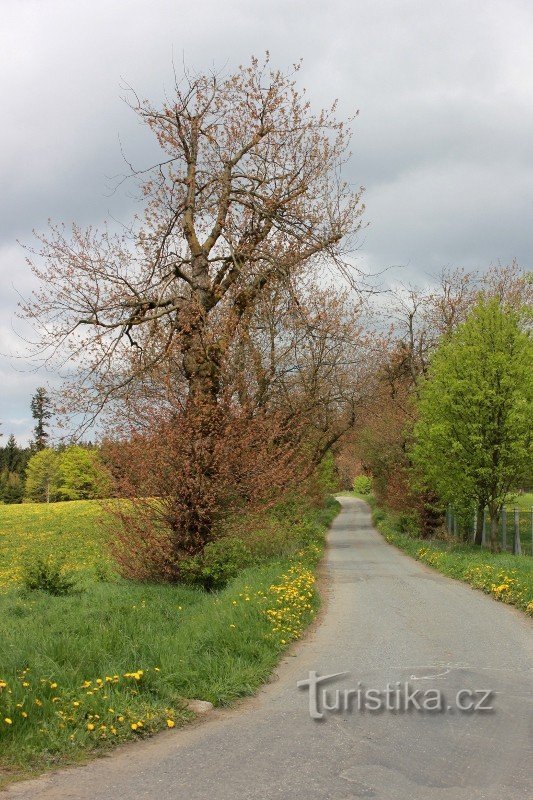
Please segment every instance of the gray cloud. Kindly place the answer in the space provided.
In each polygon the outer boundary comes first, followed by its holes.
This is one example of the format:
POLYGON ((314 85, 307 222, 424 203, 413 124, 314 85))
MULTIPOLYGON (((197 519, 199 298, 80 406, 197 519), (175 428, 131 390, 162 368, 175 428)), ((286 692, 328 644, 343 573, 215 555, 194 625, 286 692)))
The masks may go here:
MULTIPOLYGON (((484 267, 498 260, 531 264, 533 229, 530 221, 533 202, 533 7, 528 0, 446 0, 331 0, 327 3, 310 0, 243 0, 180 2, 173 0, 46 0, 4 0, 2 11, 0 88, 4 123, 0 132, 2 199, 0 238, 0 353, 17 349, 11 319, 19 291, 28 292, 32 285, 17 238, 31 244, 31 229, 43 229, 48 218, 96 225, 110 215, 126 221, 135 205, 126 188, 109 194, 110 177, 124 170, 118 136, 135 164, 149 164, 155 153, 153 142, 123 101, 125 81, 143 96, 156 100, 172 87, 172 59, 179 71, 183 57, 192 68, 231 67, 268 48, 275 63, 284 66, 304 57, 301 79, 313 103, 322 106, 338 96, 340 113, 347 116, 359 109, 348 176, 355 185, 365 185, 368 223, 357 258, 371 270, 401 264, 406 268, 392 274, 413 280, 448 264, 484 267)), ((0 362, 2 430, 24 437, 29 395, 48 375, 18 372, 22 365, 5 357, 0 362)))

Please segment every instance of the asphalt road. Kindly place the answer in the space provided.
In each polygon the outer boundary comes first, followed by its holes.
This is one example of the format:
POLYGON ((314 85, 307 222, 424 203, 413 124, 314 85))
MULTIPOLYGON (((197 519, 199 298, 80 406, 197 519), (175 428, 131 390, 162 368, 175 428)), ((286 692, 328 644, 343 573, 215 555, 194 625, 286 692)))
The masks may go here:
MULTIPOLYGON (((384 542, 371 526, 367 505, 352 499, 342 499, 343 509, 331 528, 327 561, 326 610, 310 635, 280 665, 276 678, 253 699, 230 711, 213 713, 208 719, 185 730, 166 732, 146 742, 129 745, 107 757, 33 781, 14 785, 4 797, 38 800, 128 800, 146 798, 161 800, 271 800, 354 800, 359 797, 386 800, 531 800, 533 793, 531 738, 531 705, 533 640, 530 621, 519 613, 412 560, 384 542), (440 690, 445 696, 444 711, 374 711, 328 712, 320 722, 309 718, 309 690, 295 687, 312 669, 320 675, 347 672, 345 676, 328 684, 330 703, 336 688, 385 690, 388 683, 401 690, 406 680, 414 691, 440 690), (461 712, 455 706, 456 692, 494 689, 493 711, 461 712)), ((397 697, 389 694, 389 705, 396 706, 397 697)))

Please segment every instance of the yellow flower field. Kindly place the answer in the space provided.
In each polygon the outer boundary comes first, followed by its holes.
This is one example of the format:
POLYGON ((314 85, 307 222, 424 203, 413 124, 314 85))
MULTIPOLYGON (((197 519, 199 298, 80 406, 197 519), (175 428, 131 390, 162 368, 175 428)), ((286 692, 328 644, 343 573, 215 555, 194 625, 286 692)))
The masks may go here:
POLYGON ((20 584, 25 564, 38 557, 45 558, 50 556, 63 564, 67 570, 79 573, 94 574, 111 569, 111 564, 106 556, 105 537, 101 524, 105 514, 98 501, 73 501, 47 504, 39 503, 28 503, 17 505, 0 505, 0 591, 5 591, 20 584))

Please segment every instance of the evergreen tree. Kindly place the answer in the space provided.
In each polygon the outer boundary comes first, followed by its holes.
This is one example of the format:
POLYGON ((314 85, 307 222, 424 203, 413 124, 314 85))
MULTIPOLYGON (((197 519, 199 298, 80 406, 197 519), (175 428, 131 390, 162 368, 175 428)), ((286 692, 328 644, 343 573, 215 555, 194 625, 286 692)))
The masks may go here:
POLYGON ((5 446, 0 448, 0 502, 9 503, 17 503, 22 502, 24 491, 24 485, 25 471, 29 456, 29 449, 19 447, 12 433, 9 437, 5 446))
POLYGON ((15 472, 17 468, 19 459, 18 457, 19 451, 14 435, 10 433, 4 452, 4 465, 9 472, 15 472))
POLYGON ((36 422, 34 429, 35 438, 34 442, 34 446, 37 451, 44 449, 47 445, 47 440, 49 436, 47 429, 48 424, 47 422, 52 416, 50 409, 51 401, 44 387, 38 387, 35 394, 32 398, 31 403, 31 407, 32 415, 36 422))

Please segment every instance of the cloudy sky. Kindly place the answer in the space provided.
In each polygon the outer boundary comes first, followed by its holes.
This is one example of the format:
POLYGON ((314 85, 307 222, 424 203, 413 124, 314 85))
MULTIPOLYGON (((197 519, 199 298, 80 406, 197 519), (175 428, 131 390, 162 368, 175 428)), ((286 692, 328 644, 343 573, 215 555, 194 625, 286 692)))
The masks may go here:
POLYGON ((338 97, 342 116, 358 111, 349 177, 356 184, 366 186, 367 228, 357 256, 362 266, 374 271, 390 267, 393 280, 423 281, 446 265, 486 268, 490 263, 518 261, 527 268, 533 265, 533 2, 524 0, 232 0, 1 0, 0 83, 3 122, 0 131, 1 196, 0 235, 0 420, 4 435, 13 432, 23 442, 31 429, 28 400, 37 385, 54 381, 54 376, 36 373, 14 355, 21 351, 21 323, 14 318, 19 293, 28 294, 32 284, 19 241, 32 245, 32 229, 44 229, 48 219, 97 225, 110 215, 126 222, 134 205, 126 190, 110 194, 111 177, 125 170, 119 142, 136 165, 148 164, 154 151, 150 136, 123 101, 125 83, 134 86, 140 96, 156 100, 172 85, 172 61, 201 69, 232 67, 268 49, 275 65, 284 67, 304 58, 301 80, 317 108, 338 97))

